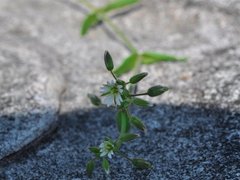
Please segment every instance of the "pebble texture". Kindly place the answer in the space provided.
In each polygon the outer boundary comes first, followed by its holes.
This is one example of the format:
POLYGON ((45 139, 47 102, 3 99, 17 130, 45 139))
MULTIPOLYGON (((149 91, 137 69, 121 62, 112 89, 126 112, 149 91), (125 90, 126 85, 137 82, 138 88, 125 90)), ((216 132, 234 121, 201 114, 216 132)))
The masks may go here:
MULTIPOLYGON (((138 48, 142 50, 153 50, 171 53, 188 57, 188 61, 184 63, 164 63, 143 67, 142 71, 148 71, 150 75, 141 84, 139 92, 157 83, 170 86, 172 90, 163 96, 150 100, 157 104, 153 107, 145 109, 133 109, 133 113, 143 119, 148 129, 147 133, 140 139, 123 148, 130 151, 130 157, 143 157, 153 163, 154 169, 145 171, 140 171, 130 168, 128 163, 116 157, 112 159, 111 173, 108 178, 99 168, 94 174, 94 179, 240 179, 240 111, 240 72, 240 27, 240 4, 238 0, 213 0, 209 1, 197 0, 164 0, 160 2, 156 0, 149 1, 145 0, 133 10, 113 17, 115 23, 119 23, 122 29, 127 32, 138 48)), ((9 70, 1 64, 1 111, 2 115, 0 125, 4 138, 0 140, 5 143, 1 158, 22 148, 24 144, 20 143, 16 146, 8 146, 9 143, 15 142, 16 137, 24 139, 24 135, 31 134, 31 141, 41 135, 43 131, 33 131, 29 128, 25 128, 25 132, 18 130, 17 123, 24 127, 44 127, 44 131, 55 123, 60 103, 61 109, 57 131, 36 146, 32 147, 13 160, 0 160, 1 165, 0 174, 1 179, 87 179, 85 171, 85 163, 90 157, 88 150, 89 145, 98 145, 105 136, 116 137, 114 122, 114 112, 106 109, 92 109, 86 97, 87 92, 97 93, 101 84, 112 77, 105 70, 102 57, 105 49, 109 50, 118 64, 129 52, 111 35, 105 26, 97 26, 84 38, 79 38, 79 25, 86 12, 78 2, 61 0, 55 1, 39 0, 41 1, 25 0, 14 1, 1 0, 0 5, 0 23, 4 26, 0 30, 1 38, 0 42, 1 57, 0 62, 8 66, 9 70), (41 98, 32 98, 39 106, 32 106, 25 90, 35 86, 39 87, 33 95, 41 98), (39 118, 30 118, 30 122, 23 118, 14 118, 14 121, 10 121, 12 117, 23 117, 25 112, 29 118, 33 116, 30 112, 39 112, 39 118), (8 101, 3 98, 5 93, 13 99, 8 107, 8 101), (59 95, 66 88, 65 96, 60 100, 59 95), (7 71, 12 72, 8 78, 3 78, 7 71), (14 80, 18 81, 20 88, 14 84, 14 80), (51 87, 49 91, 43 88, 47 86, 51 87), (29 78, 23 78, 27 73, 29 78), (22 101, 15 101, 15 97, 22 101), (35 123, 41 121, 41 125, 35 123), (17 64, 22 63, 23 67, 17 64), (21 103, 28 107, 21 106, 21 103)), ((93 1, 98 5, 100 1, 93 1)))

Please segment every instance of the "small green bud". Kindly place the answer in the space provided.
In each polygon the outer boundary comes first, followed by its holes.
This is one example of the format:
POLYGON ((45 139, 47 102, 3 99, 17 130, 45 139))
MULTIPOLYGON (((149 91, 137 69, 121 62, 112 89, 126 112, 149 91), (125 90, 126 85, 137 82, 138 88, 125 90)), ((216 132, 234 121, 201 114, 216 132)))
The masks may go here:
POLYGON ((143 122, 138 118, 134 116, 131 118, 131 123, 137 128, 140 130, 145 131, 146 129, 146 128, 143 122))
POLYGON ((132 76, 134 77, 131 77, 129 81, 131 84, 135 84, 142 80, 142 79, 148 75, 148 73, 144 72, 139 74, 132 76))
POLYGON ((101 101, 100 98, 95 95, 91 94, 88 94, 88 97, 93 105, 97 106, 101 105, 101 101))
POLYGON ((112 58, 108 51, 105 51, 104 56, 105 65, 107 69, 107 70, 112 71, 114 67, 112 58))
POLYGON ((95 163, 93 160, 91 160, 87 163, 86 168, 86 170, 88 177, 91 177, 92 173, 94 169, 95 163))
POLYGON ((159 85, 157 86, 155 86, 148 89, 147 94, 151 97, 157 96, 162 94, 168 90, 169 90, 169 88, 159 85))
POLYGON ((151 168, 152 167, 151 163, 148 163, 150 162, 143 160, 145 159, 134 158, 136 159, 132 159, 132 164, 138 169, 142 169, 140 170, 151 168))
POLYGON ((120 139, 122 142, 127 142, 135 139, 139 137, 139 135, 137 134, 125 134, 121 136, 120 139))

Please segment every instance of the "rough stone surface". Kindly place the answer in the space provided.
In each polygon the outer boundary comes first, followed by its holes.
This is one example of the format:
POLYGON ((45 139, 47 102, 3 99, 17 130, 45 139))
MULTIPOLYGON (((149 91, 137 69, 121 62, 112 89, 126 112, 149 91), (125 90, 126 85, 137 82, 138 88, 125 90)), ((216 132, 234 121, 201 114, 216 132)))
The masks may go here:
MULTIPOLYGON (((139 156, 149 160, 153 163, 154 169, 147 171, 139 171, 129 168, 129 163, 116 157, 113 158, 109 179, 240 179, 240 114, 239 110, 240 104, 240 47, 240 21, 239 16, 240 4, 238 0, 213 0, 209 1, 197 0, 164 0, 160 2, 156 0, 149 1, 145 0, 135 9, 126 14, 115 16, 114 22, 118 23, 129 35, 139 49, 144 50, 154 50, 187 56, 189 60, 185 63, 164 63, 143 67, 143 71, 148 71, 150 75, 140 86, 139 92, 150 86, 160 83, 171 87, 171 91, 162 96, 151 100, 156 106, 146 109, 133 109, 133 113, 144 120, 148 129, 148 133, 128 147, 123 148, 131 151, 130 156, 139 156)), ((114 112, 104 109, 89 109, 90 105, 86 97, 87 92, 98 92, 99 85, 112 77, 105 70, 102 61, 102 55, 105 49, 109 49, 118 65, 128 53, 102 26, 95 27, 85 38, 79 38, 79 25, 83 18, 86 11, 75 1, 67 1, 63 0, 53 1, 42 0, 38 1, 28 0, 11 1, 4 0, 0 1, 0 22, 3 28, 0 29, 1 41, 1 62, 8 64, 12 72, 16 72, 8 82, 2 76, 1 85, 6 83, 6 88, 1 88, 1 95, 8 93, 9 86, 14 90, 10 97, 20 97, 23 93, 12 81, 21 77, 26 73, 36 73, 39 81, 31 79, 22 82, 22 87, 31 87, 36 83, 42 87, 46 84, 41 78, 52 78, 59 74, 65 79, 57 78, 60 85, 54 85, 55 81, 49 84, 53 87, 52 95, 48 96, 48 92, 39 90, 36 94, 41 93, 41 98, 49 97, 39 111, 44 113, 44 108, 51 106, 49 113, 43 120, 48 125, 53 123, 47 119, 55 119, 58 107, 60 90, 65 81, 66 94, 61 101, 62 106, 58 131, 38 145, 30 149, 17 158, 10 161, 1 161, 2 166, 0 170, 2 179, 86 179, 85 164, 90 157, 88 150, 89 145, 98 145, 105 136, 116 137, 114 122, 114 112), (33 68, 19 68, 18 62, 33 68), (6 54, 13 54, 9 62, 6 54)), ((94 175, 95 179, 107 179, 106 175, 98 168, 94 175)), ((4 110, 10 118, 12 113, 26 111, 21 109, 17 111, 13 109, 9 112, 4 110)), ((15 127, 8 130, 4 130, 7 134, 14 135, 15 127)), ((20 98, 25 105, 31 104, 24 96, 20 98)), ((7 109, 7 102, 1 102, 2 109, 7 109)), ((6 74, 7 69, 1 67, 1 73, 6 74)), ((21 119, 22 124, 27 127, 27 123, 21 119)), ((18 103, 14 101, 12 107, 18 103)), ((95 1, 97 6, 100 1, 95 1)))
MULTIPOLYGON (((33 48, 29 47, 35 45, 34 42, 26 44, 23 39, 19 39, 16 37, 1 38, 0 40, 0 82, 1 86, 0 93, 0 159, 18 151, 40 137, 45 132, 49 131, 50 127, 53 127, 58 117, 59 105, 59 97, 63 87, 63 82, 57 74, 51 74, 50 67, 46 68, 40 63, 39 59, 44 58, 39 55, 45 55, 37 53, 37 47, 33 48)), ((44 57, 47 62, 53 60, 49 57, 44 57)), ((48 63, 49 65, 53 63, 48 63)))

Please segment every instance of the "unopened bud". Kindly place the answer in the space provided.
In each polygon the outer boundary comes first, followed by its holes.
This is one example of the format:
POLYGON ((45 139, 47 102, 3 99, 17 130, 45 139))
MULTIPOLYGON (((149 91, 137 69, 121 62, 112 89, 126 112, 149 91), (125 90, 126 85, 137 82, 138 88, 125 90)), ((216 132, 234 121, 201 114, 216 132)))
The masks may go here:
POLYGON ((148 73, 144 72, 139 74, 132 76, 134 77, 131 77, 129 81, 131 84, 135 84, 142 80, 142 79, 148 75, 148 73))
POLYGON ((169 88, 159 85, 157 86, 155 86, 148 89, 147 94, 151 97, 157 96, 162 94, 168 90, 169 90, 169 88))
POLYGON ((105 51, 104 56, 105 65, 107 69, 107 70, 112 71, 114 67, 112 58, 108 51, 105 51))

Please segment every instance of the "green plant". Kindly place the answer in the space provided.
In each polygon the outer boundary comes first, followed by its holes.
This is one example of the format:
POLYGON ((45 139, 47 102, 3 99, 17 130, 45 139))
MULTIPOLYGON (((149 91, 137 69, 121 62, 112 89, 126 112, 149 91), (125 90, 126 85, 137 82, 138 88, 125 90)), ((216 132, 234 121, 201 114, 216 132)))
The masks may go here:
POLYGON ((128 57, 124 58, 121 65, 114 70, 115 75, 118 77, 125 73, 128 73, 129 71, 133 71, 133 74, 137 74, 140 71, 141 65, 147 65, 155 63, 170 61, 185 61, 187 58, 180 57, 152 51, 148 51, 140 52, 131 41, 123 31, 115 24, 111 20, 108 15, 108 13, 117 10, 130 6, 140 2, 140 0, 115 0, 101 7, 96 7, 89 2, 91 1, 85 0, 80 0, 81 3, 87 7, 90 11, 89 13, 85 18, 81 26, 81 35, 84 36, 89 32, 90 28, 94 26, 100 22, 105 22, 112 31, 118 38, 126 46, 130 53, 128 57))
POLYGON ((152 167, 151 163, 143 159, 137 158, 131 158, 121 150, 122 145, 140 137, 139 134, 135 134, 131 133, 131 128, 134 127, 145 133, 146 128, 143 122, 138 117, 134 116, 130 113, 129 106, 136 105, 142 107, 149 107, 149 102, 138 97, 139 96, 147 95, 151 97, 160 95, 168 90, 168 88, 160 85, 149 88, 146 92, 137 94, 135 91, 136 89, 137 83, 147 76, 147 73, 139 73, 142 65, 147 65, 155 63, 173 61, 185 61, 187 58, 173 56, 168 54, 151 51, 139 51, 134 44, 120 28, 114 23, 108 15, 108 13, 118 9, 118 10, 135 4, 140 2, 140 0, 115 0, 101 7, 96 7, 87 0, 79 0, 82 4, 86 6, 90 11, 85 18, 81 26, 81 35, 84 36, 88 33, 90 29, 101 22, 105 23, 119 40, 125 45, 129 51, 129 55, 125 58, 123 60, 119 67, 115 68, 114 67, 111 55, 107 51, 104 56, 106 68, 113 76, 114 80, 104 85, 101 90, 101 98, 92 94, 87 94, 93 105, 100 106, 107 105, 108 107, 113 106, 117 108, 116 122, 119 133, 118 139, 113 139, 108 137, 98 146, 89 148, 95 157, 88 162, 86 168, 88 176, 91 176, 94 169, 96 161, 99 160, 102 162, 102 167, 107 174, 110 172, 110 159, 114 156, 119 156, 126 159, 135 167, 139 169, 146 169, 152 167), (126 82, 118 78, 121 77, 120 76, 131 71, 135 75, 126 82))
POLYGON ((127 156, 127 154, 123 153, 121 149, 122 145, 127 143, 140 137, 140 135, 138 134, 131 133, 131 128, 134 127, 141 131, 145 132, 146 128, 143 122, 137 117, 132 115, 129 109, 130 105, 136 105, 142 107, 149 107, 149 102, 145 100, 137 97, 140 96, 147 95, 151 97, 159 96, 168 90, 168 88, 160 85, 151 87, 145 92, 137 94, 133 94, 130 90, 131 85, 135 85, 143 79, 149 74, 145 73, 140 73, 133 76, 126 82, 116 76, 114 72, 114 66, 112 58, 110 54, 106 50, 104 57, 105 65, 107 69, 112 75, 114 80, 103 85, 101 89, 101 98, 95 95, 89 94, 88 96, 93 104, 97 106, 105 105, 108 107, 116 107, 117 111, 116 119, 116 123, 118 130, 118 138, 114 139, 107 137, 99 146, 95 147, 90 147, 89 150, 94 154, 94 158, 90 160, 87 164, 86 168, 88 176, 91 176, 95 166, 96 161, 98 160, 102 161, 102 167, 108 175, 110 171, 110 163, 109 159, 113 156, 118 156, 122 157, 126 159, 135 167, 139 169, 146 169, 152 167, 151 163, 143 159, 139 158, 131 158, 127 156))

